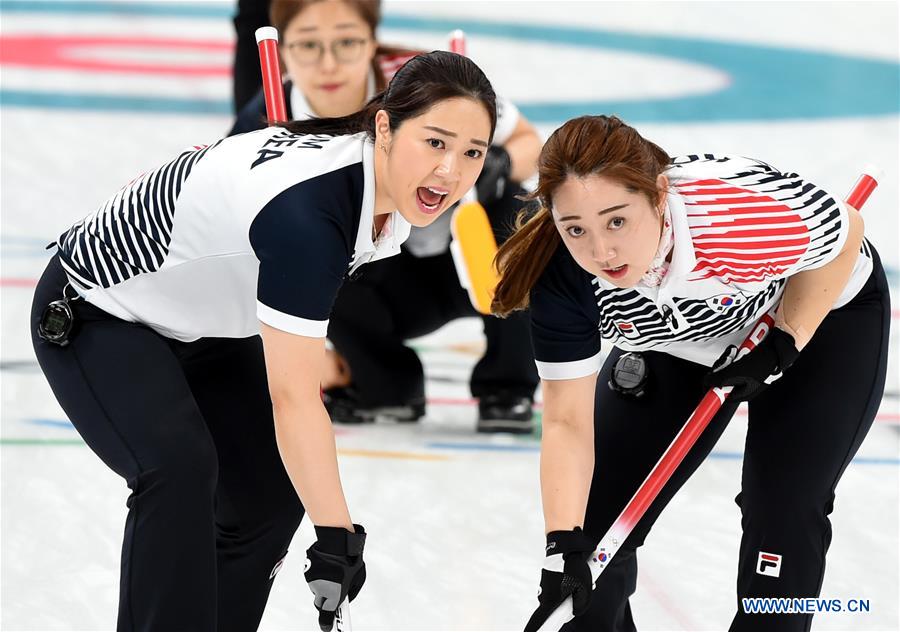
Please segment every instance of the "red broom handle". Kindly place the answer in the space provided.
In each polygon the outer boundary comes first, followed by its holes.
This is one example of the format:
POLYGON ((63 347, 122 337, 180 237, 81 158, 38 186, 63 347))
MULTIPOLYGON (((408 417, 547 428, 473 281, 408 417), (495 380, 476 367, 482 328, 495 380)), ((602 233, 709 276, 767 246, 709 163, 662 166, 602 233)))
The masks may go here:
POLYGON ((275 123, 286 122, 287 118, 278 51, 278 31, 273 27, 260 27, 255 34, 259 50, 260 62, 268 121, 275 123))

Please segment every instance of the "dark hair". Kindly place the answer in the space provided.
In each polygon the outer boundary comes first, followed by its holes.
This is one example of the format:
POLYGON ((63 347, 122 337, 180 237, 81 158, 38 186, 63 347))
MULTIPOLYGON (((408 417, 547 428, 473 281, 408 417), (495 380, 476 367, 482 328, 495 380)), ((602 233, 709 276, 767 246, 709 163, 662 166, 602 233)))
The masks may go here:
MULTIPOLYGON (((375 90, 379 92, 386 88, 390 76, 386 74, 382 62, 386 62, 388 66, 397 61, 424 52, 407 48, 382 44, 377 40, 377 28, 381 21, 381 0, 341 0, 359 15, 362 20, 369 26, 372 37, 376 42, 376 49, 371 64, 375 79, 375 90)), ((309 6, 324 0, 272 0, 269 10, 270 24, 283 34, 292 20, 309 6)))
POLYGON ((479 67, 466 57, 446 51, 434 51, 411 58, 399 69, 384 91, 370 99, 360 111, 343 117, 319 118, 283 123, 281 126, 296 134, 347 135, 365 131, 371 140, 375 138, 375 116, 378 110, 385 110, 389 117, 391 131, 395 130, 406 120, 420 115, 439 102, 452 98, 469 98, 479 101, 487 111, 491 124, 489 141, 493 138, 496 122, 496 97, 491 84, 479 67))
POLYGON ((584 116, 570 120, 553 132, 543 147, 538 162, 539 181, 536 190, 526 198, 540 201, 540 209, 529 217, 523 211, 517 219, 515 232, 499 249, 494 261, 500 276, 492 303, 492 312, 504 316, 517 309, 528 307, 529 294, 546 267, 561 241, 551 213, 553 195, 569 176, 582 177, 594 175, 606 177, 634 191, 643 193, 654 206, 664 192, 657 189, 657 179, 671 161, 669 155, 657 145, 643 138, 635 129, 616 117, 602 116, 584 116))

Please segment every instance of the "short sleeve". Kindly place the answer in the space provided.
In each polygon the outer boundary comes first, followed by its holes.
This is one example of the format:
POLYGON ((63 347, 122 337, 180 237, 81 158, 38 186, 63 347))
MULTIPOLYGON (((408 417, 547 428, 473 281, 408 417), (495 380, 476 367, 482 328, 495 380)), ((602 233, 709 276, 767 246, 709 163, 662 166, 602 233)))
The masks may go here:
POLYGON ((531 333, 537 368, 540 377, 545 380, 557 380, 574 379, 587 376, 599 371, 601 364, 601 341, 599 329, 599 309, 594 298, 593 284, 590 275, 578 267, 564 247, 560 246, 530 294, 531 333))
POLYGON ((345 227, 325 209, 311 204, 308 196, 303 196, 302 183, 285 191, 268 203, 255 218, 250 229, 251 244, 259 262, 257 293, 257 316, 263 323, 286 332, 309 337, 325 337, 331 309, 349 265, 351 254, 345 227))
POLYGON ((517 107, 509 100, 501 95, 496 95, 497 121, 492 144, 497 146, 505 144, 508 141, 516 127, 520 118, 520 113, 517 107))

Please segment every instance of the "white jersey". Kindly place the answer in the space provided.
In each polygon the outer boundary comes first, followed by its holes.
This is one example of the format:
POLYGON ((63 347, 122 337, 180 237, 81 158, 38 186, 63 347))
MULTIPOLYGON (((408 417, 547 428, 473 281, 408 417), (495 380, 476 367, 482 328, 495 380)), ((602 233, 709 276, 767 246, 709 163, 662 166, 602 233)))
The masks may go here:
POLYGON ((60 259, 75 289, 86 300, 122 320, 143 323, 167 337, 189 342, 202 337, 246 337, 259 333, 258 320, 289 333, 324 338, 332 303, 347 272, 366 262, 397 254, 411 227, 397 211, 390 215, 376 242, 372 238, 375 188, 372 144, 363 133, 347 136, 300 135, 274 127, 226 138, 211 146, 187 149, 173 161, 138 177, 109 199, 102 207, 69 229, 58 241, 60 259))
MULTIPOLYGON (((666 201, 672 218, 674 243, 671 263, 659 287, 638 286, 624 290, 581 269, 561 244, 531 295, 532 332, 538 369, 542 379, 574 379, 599 371, 601 339, 627 351, 657 350, 710 367, 729 345, 739 345, 762 315, 780 302, 787 279, 797 273, 826 265, 842 251, 849 231, 846 207, 841 200, 792 173, 781 173, 763 162, 735 156, 694 155, 675 159, 667 172, 672 187, 666 201)), ((849 281, 834 306, 835 310, 850 301, 861 289, 873 268, 870 246, 864 243, 849 281)))

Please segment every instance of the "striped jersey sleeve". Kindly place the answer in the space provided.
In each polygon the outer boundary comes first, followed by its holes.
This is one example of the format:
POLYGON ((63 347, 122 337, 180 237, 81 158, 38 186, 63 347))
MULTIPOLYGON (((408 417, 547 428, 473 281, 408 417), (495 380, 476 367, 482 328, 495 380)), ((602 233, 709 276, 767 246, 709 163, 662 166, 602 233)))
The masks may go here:
POLYGON ((543 380, 560 380, 581 378, 598 372, 601 365, 600 351, 601 340, 598 328, 599 312, 590 276, 575 263, 564 246, 559 244, 556 252, 531 293, 530 300, 531 333, 536 363, 539 375, 543 380))
POLYGON ((676 158, 668 172, 676 190, 684 201, 697 262, 693 278, 716 278, 726 283, 754 283, 786 278, 799 272, 824 266, 841 252, 849 231, 847 211, 842 201, 795 173, 781 172, 764 162, 736 156, 715 156, 706 154, 676 158))
POLYGON ((59 237, 57 244, 62 264, 72 279, 86 289, 99 287, 108 288, 140 274, 158 270, 165 259, 171 243, 176 201, 193 168, 220 141, 210 146, 194 146, 184 151, 172 161, 156 169, 141 175, 120 190, 95 212, 74 225, 59 237))

